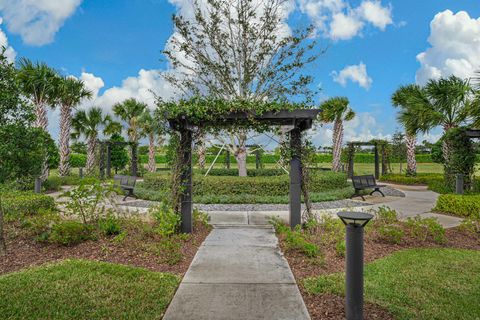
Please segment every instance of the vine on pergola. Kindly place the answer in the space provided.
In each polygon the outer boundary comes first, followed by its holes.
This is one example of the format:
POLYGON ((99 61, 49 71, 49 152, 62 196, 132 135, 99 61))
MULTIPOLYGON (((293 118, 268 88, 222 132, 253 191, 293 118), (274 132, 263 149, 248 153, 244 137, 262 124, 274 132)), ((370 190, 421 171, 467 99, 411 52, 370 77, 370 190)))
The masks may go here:
MULTIPOLYGON (((280 125, 290 125, 299 132, 295 139, 301 139, 300 132, 308 127, 319 112, 307 104, 284 102, 256 102, 236 100, 232 101, 201 97, 195 97, 190 99, 171 102, 159 101, 156 115, 161 118, 169 119, 172 131, 183 131, 188 130, 191 139, 197 134, 206 132, 213 133, 228 132, 239 129, 252 130, 260 132, 274 131, 271 124, 280 125), (287 117, 282 119, 285 123, 280 123, 275 114, 288 113, 287 117), (290 118, 293 112, 305 111, 308 115, 303 114, 290 118), (298 124, 305 126, 299 129, 298 124), (269 115, 268 119, 261 117, 269 115), (302 125, 296 120, 303 121, 302 125), (304 125, 306 120, 308 124, 304 125)), ((191 179, 191 172, 187 172, 191 163, 191 154, 186 153, 188 146, 180 143, 172 170, 172 208, 177 212, 181 212, 181 199, 185 192, 185 179, 191 179)), ((301 157, 301 152, 297 148, 291 151, 301 157)), ((308 192, 304 184, 301 189, 308 192)), ((172 135, 179 135, 175 132, 172 132, 172 135)), ((308 180, 301 178, 302 182, 308 180)))

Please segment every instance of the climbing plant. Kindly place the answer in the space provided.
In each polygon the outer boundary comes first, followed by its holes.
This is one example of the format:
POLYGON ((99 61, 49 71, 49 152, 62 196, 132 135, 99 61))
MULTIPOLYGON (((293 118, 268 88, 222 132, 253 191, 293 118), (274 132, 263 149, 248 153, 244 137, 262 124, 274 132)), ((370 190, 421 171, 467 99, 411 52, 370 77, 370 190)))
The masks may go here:
POLYGON ((453 189, 455 185, 456 174, 463 174, 465 186, 468 190, 471 186, 471 183, 474 171, 475 161, 475 153, 473 143, 466 134, 466 127, 459 127, 448 130, 444 137, 444 141, 446 141, 450 147, 448 160, 444 160, 444 170, 445 182, 447 186, 453 189))

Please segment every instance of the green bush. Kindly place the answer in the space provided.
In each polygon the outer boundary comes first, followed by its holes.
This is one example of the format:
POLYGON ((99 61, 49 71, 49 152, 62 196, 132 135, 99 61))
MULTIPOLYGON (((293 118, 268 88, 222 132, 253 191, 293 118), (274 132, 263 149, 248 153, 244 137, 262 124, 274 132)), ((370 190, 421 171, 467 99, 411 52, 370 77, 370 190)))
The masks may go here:
POLYGON ((441 212, 448 213, 462 217, 470 217, 480 219, 480 195, 467 195, 445 194, 441 194, 437 200, 434 210, 441 212))
POLYGON ((173 209, 167 204, 164 202, 159 205, 150 209, 150 213, 157 222, 156 231, 163 237, 167 237, 171 236, 176 233, 179 229, 181 222, 181 217, 173 211, 173 209))
POLYGON ((101 180, 95 177, 87 177, 81 178, 78 176, 73 175, 71 176, 67 176, 63 177, 57 176, 50 176, 47 180, 43 182, 43 186, 44 190, 49 191, 59 191, 61 186, 65 185, 69 185, 92 184, 97 183, 101 180))
POLYGON ((70 156, 70 166, 73 168, 82 168, 86 166, 86 160, 87 158, 85 154, 72 153, 70 156))
POLYGON ((43 241, 49 240, 48 239, 50 231, 53 226, 61 221, 61 217, 57 211, 50 210, 46 210, 40 209, 36 215, 28 216, 22 221, 22 227, 28 231, 28 233, 36 238, 36 240, 43 241))
POLYGON ((444 243, 446 239, 445 238, 445 230, 442 225, 438 221, 438 219, 434 218, 423 218, 416 216, 417 217, 407 219, 406 224, 410 231, 413 236, 422 241, 426 241, 430 236, 436 243, 444 243))
POLYGON ((401 241, 404 235, 403 231, 399 226, 395 225, 382 225, 377 228, 377 231, 381 239, 389 243, 396 244, 400 244, 401 241))
POLYGON ((36 214, 40 210, 53 210, 56 208, 54 199, 47 195, 42 194, 38 194, 31 192, 19 192, 11 192, 5 193, 0 196, 1 205, 7 218, 20 218, 24 216, 32 215, 36 214))
POLYGON ((443 183, 444 179, 443 174, 435 173, 419 173, 415 176, 407 176, 403 174, 388 174, 381 176, 380 180, 382 181, 400 184, 409 185, 429 185, 433 182, 439 182, 443 183))
POLYGON ((107 214, 107 216, 99 219, 98 224, 99 230, 106 236, 118 235, 122 232, 120 221, 112 214, 107 214))
POLYGON ((65 220, 53 225, 48 240, 49 242, 62 245, 69 246, 75 245, 87 240, 94 239, 93 227, 76 221, 70 220, 65 220))
MULTIPOLYGON (((252 177, 259 176, 271 176, 286 175, 288 174, 285 170, 281 169, 255 169, 253 170, 248 170, 247 172, 248 176, 252 177)), ((208 174, 210 176, 238 176, 238 169, 211 169, 208 174)), ((205 175, 207 171, 208 170, 195 170, 195 174, 197 172, 201 175, 205 175)))
POLYGON ((385 206, 380 206, 374 213, 376 220, 373 222, 385 225, 388 224, 396 223, 398 220, 398 213, 394 210, 390 208, 385 206))

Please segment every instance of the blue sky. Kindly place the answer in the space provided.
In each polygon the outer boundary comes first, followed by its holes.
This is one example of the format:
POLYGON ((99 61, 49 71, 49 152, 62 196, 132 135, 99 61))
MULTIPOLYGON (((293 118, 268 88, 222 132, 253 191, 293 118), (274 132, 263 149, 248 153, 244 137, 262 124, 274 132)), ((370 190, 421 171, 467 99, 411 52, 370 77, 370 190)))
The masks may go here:
MULTIPOLYGON (((316 85, 322 88, 317 101, 333 96, 342 95, 347 96, 358 115, 357 119, 346 126, 346 139, 366 139, 391 135, 396 130, 395 112, 390 103, 390 95, 401 84, 424 81, 429 78, 455 74, 466 77, 475 69, 480 67, 480 2, 476 0, 403 0, 389 1, 367 0, 291 0, 291 6, 286 22, 291 28, 312 23, 317 27, 318 41, 329 48, 313 67, 316 85), (423 52, 423 58, 416 58, 423 52)), ((8 44, 12 58, 24 57, 45 62, 66 74, 82 78, 96 94, 96 99, 88 104, 97 104, 107 109, 116 101, 133 96, 152 104, 153 99, 148 96, 148 89, 152 89, 167 97, 172 93, 157 73, 170 67, 160 54, 173 32, 171 14, 187 9, 189 0, 118 0, 114 1, 72 0, 0 0, 0 16, 4 22, 0 25, 0 45, 8 44)), ((316 144, 328 144, 331 138, 330 126, 316 130, 315 138, 316 144)), ((58 131, 54 111, 50 116, 50 128, 55 137, 58 131)), ((430 138, 437 138, 440 131, 434 130, 430 138)))

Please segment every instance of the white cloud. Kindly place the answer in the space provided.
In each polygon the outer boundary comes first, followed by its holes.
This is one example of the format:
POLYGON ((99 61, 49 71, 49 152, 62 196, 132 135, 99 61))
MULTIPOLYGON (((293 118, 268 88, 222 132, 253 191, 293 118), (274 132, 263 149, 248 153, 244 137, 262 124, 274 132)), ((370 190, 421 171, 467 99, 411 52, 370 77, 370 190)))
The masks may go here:
POLYGON ((343 86, 346 86, 348 81, 356 82, 361 87, 368 90, 373 82, 372 78, 368 76, 366 65, 362 62, 357 65, 349 65, 339 72, 334 71, 331 73, 333 80, 343 86))
POLYGON ((56 33, 68 18, 73 14, 83 0, 59 0, 55 1, 49 0, 0 0, 0 11, 10 32, 15 33, 20 35, 26 44, 40 46, 52 42, 56 33))
POLYGON ((480 19, 471 18, 467 12, 461 11, 455 14, 450 9, 437 14, 431 22, 430 27, 431 31, 428 41, 431 47, 417 55, 417 59, 421 65, 416 74, 416 81, 421 84, 425 83, 430 79, 435 79, 448 76, 452 74, 464 78, 472 76, 473 72, 480 69, 480 19))
POLYGON ((359 35, 366 26, 370 25, 384 31, 388 25, 393 24, 392 14, 392 10, 391 6, 383 6, 380 0, 363 0, 358 7, 351 7, 347 0, 298 0, 300 11, 308 16, 319 30, 326 36, 335 40, 347 40, 359 35))
MULTIPOLYGON (((9 47, 8 39, 6 35, 1 28, 0 29, 0 49, 4 47, 6 49, 5 54, 6 57, 8 61, 12 62, 15 60, 16 54, 15 50, 10 46, 9 47)), ((0 25, 1 27, 2 21, 3 23, 1 16, 0 18, 0 25)))
POLYGON ((92 92, 92 97, 97 97, 100 89, 104 87, 104 82, 102 78, 98 77, 97 77, 93 74, 92 73, 82 72, 80 78, 84 83, 86 88, 92 92))

